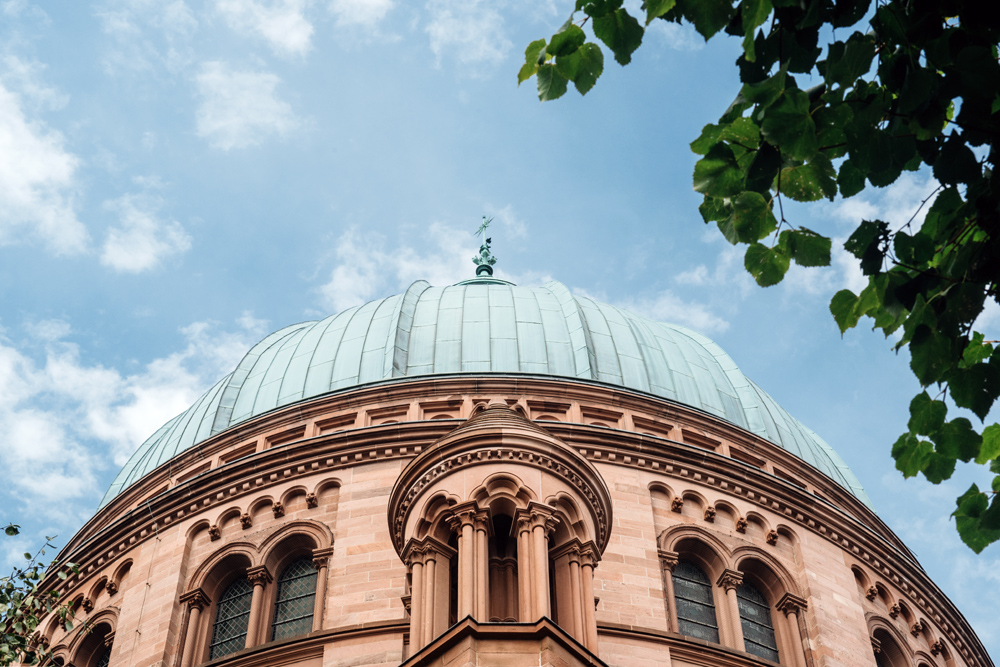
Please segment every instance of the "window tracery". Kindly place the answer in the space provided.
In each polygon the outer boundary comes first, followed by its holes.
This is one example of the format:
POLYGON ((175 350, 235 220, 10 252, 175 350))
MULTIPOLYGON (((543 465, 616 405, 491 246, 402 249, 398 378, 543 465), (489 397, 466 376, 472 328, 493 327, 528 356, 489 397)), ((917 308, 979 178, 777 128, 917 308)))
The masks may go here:
POLYGON ((306 634, 312 630, 316 593, 317 571, 311 557, 302 557, 293 561, 286 566, 277 580, 271 638, 275 640, 306 634))
POLYGON ((753 585, 744 581, 737 588, 736 593, 745 648, 747 652, 762 658, 776 662, 780 661, 778 649, 770 607, 764 595, 753 585))
POLYGON ((719 644, 719 628, 715 609, 712 585, 704 571, 696 564, 688 560, 679 560, 673 571, 673 583, 678 629, 681 634, 694 637, 719 644))
POLYGON ((254 586, 243 576, 230 583, 217 602, 216 615, 213 627, 212 639, 209 649, 209 658, 213 659, 227 655, 243 649, 246 645, 254 586))

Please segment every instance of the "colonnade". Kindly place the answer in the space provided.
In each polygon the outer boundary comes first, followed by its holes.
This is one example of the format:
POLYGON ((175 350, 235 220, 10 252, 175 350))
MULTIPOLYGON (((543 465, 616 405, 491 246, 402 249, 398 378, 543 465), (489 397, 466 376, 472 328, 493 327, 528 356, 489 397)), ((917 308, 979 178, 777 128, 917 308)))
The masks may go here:
POLYGON ((552 544, 553 535, 560 521, 554 508, 533 502, 513 513, 510 538, 515 540, 516 556, 489 553, 493 524, 490 511, 471 501, 452 507, 444 520, 455 537, 456 549, 432 537, 409 541, 402 555, 410 574, 410 638, 411 654, 430 643, 449 627, 452 559, 457 559, 456 621, 470 617, 480 622, 501 621, 533 622, 544 617, 552 618, 566 631, 594 652, 597 648, 593 571, 598 559, 596 550, 591 543, 585 544, 575 537, 556 545, 552 544))

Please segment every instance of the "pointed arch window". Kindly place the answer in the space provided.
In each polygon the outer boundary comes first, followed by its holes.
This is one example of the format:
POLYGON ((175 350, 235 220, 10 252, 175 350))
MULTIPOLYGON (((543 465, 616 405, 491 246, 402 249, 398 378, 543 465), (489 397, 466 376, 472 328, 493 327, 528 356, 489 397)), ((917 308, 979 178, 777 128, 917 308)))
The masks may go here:
POLYGON ((96 662, 94 663, 95 667, 109 667, 110 660, 111 650, 110 648, 104 648, 101 652, 97 658, 96 662))
POLYGON ((707 576, 698 566, 689 561, 682 560, 677 563, 673 573, 673 581, 678 625, 678 629, 681 634, 716 643, 719 642, 718 622, 715 611, 712 586, 707 576))
POLYGON ((307 634, 312 630, 317 578, 317 572, 311 557, 302 557, 290 563, 282 572, 278 579, 271 639, 275 640, 307 634))
POLYGON ((240 578, 229 585, 218 601, 212 639, 210 646, 210 660, 234 653, 246 647, 246 642, 253 590, 253 585, 245 578, 240 578))
POLYGON ((779 662, 779 657, 770 607, 762 593, 751 584, 744 582, 737 587, 736 594, 743 637, 746 651, 756 656, 775 662, 779 662))

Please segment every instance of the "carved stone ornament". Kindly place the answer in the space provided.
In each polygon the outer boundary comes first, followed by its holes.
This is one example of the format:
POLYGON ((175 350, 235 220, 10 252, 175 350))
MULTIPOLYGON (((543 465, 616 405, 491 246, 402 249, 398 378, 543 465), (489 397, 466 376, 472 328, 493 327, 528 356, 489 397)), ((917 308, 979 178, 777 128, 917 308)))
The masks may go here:
POLYGON ((676 567, 679 561, 679 553, 671 551, 659 550, 658 554, 663 568, 671 572, 672 573, 676 567))
POLYGON ((272 511, 275 518, 279 518, 285 515, 285 509, 282 503, 278 502, 272 502, 272 511))
POLYGON ((719 578, 717 584, 726 590, 735 589, 742 583, 743 577, 743 573, 735 570, 725 569, 719 578))
POLYGON ((807 604, 806 600, 791 593, 785 593, 775 606, 776 609, 786 614, 800 614, 807 609, 807 604))
POLYGON ((405 595, 401 596, 401 600, 404 607, 405 612, 409 617, 411 614, 411 595, 405 595))
POLYGON ((715 506, 708 506, 705 510, 704 515, 704 519, 708 522, 714 522, 716 517, 717 512, 715 506))
POLYGON ((892 604, 889 609, 889 613, 890 617, 895 619, 901 612, 901 607, 897 604, 892 604))
POLYGON ((106 589, 109 595, 110 596, 114 596, 118 591, 118 586, 114 581, 109 581, 106 585, 106 589))
POLYGON ((740 533, 746 533, 748 526, 747 520, 743 517, 739 517, 736 522, 735 527, 736 531, 740 533))
POLYGON ((248 512, 244 512, 240 517, 240 521, 241 525, 244 530, 248 529, 252 527, 252 516, 248 512))
POLYGON ((765 536, 765 540, 768 545, 775 546, 778 540, 779 535, 776 531, 772 529, 767 532, 765 536))
POLYGON ((214 524, 209 527, 208 534, 211 541, 218 541, 221 537, 221 529, 218 525, 214 524))
POLYGON ((867 590, 865 594, 866 599, 870 601, 874 601, 878 595, 878 589, 874 586, 870 586, 867 590))
POLYGON ((918 620, 911 627, 910 632, 914 637, 918 637, 924 629, 924 625, 923 625, 922 621, 918 620))
POLYGON ((871 636, 871 643, 873 650, 874 655, 878 655, 882 653, 881 644, 879 640, 871 636))
POLYGON ((258 566, 247 570, 247 580, 255 586, 259 585, 263 586, 270 583, 273 580, 271 575, 265 566, 258 566))
POLYGON ((944 643, 940 640, 935 640, 930 647, 931 652, 933 656, 937 656, 944 651, 944 643))
POLYGON ((678 513, 680 513, 682 510, 684 502, 683 498, 679 497, 674 497, 671 502, 671 511, 678 513))
POLYGON ((185 593, 180 596, 180 602, 187 605, 189 609, 197 608, 202 609, 209 605, 209 600, 202 590, 200 588, 185 593))
POLYGON ((110 649, 113 645, 115 633, 116 632, 112 631, 106 634, 103 640, 103 644, 105 648, 110 649))
POLYGON ((314 493, 308 493, 306 496, 306 502, 307 508, 311 509, 318 507, 319 501, 318 496, 314 493))
POLYGON ((88 598, 84 598, 82 602, 82 607, 87 614, 93 610, 95 605, 94 601, 88 598))

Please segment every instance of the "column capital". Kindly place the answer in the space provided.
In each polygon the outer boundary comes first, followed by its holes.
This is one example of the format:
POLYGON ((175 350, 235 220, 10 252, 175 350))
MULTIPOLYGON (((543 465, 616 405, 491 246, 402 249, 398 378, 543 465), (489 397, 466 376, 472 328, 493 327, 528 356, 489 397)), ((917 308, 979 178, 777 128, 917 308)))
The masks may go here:
POLYGON ((334 551, 333 546, 320 549, 317 549, 312 552, 313 563, 317 570, 327 566, 328 562, 334 551))
POLYGON ((104 647, 109 649, 112 647, 115 635, 115 631, 111 631, 104 636, 103 643, 104 647))
POLYGON ((581 566, 584 567, 596 568, 597 564, 600 561, 599 552, 592 541, 582 545, 580 552, 580 558, 581 566))
POLYGON ((742 583, 743 577, 743 573, 736 570, 724 569, 717 582, 718 585, 728 591, 736 589, 742 583))
POLYGON ((662 550, 658 550, 658 554, 662 567, 666 570, 673 572, 679 561, 679 555, 676 551, 662 550))
POLYGON ((792 614, 798 614, 806 610, 807 606, 807 601, 800 597, 790 593, 785 593, 775 606, 777 610, 783 612, 787 615, 792 614))
POLYGON ((478 511, 480 511, 475 501, 464 502, 451 507, 451 515, 447 519, 449 527, 454 531, 460 533, 464 526, 469 525, 475 525, 478 511))
POLYGON ((476 530, 484 530, 489 536, 492 532, 492 522, 491 518, 492 516, 489 508, 477 510, 474 516, 474 526, 476 530))
POLYGON ((516 512, 515 518, 520 521, 523 517, 527 517, 530 522, 531 529, 541 526, 546 534, 551 533, 559 523, 559 519, 555 515, 555 509, 541 503, 531 502, 526 509, 521 509, 516 512))
POLYGON ((247 570, 247 579, 255 586, 263 586, 269 584, 274 579, 265 566, 261 565, 247 570))
POLYGON ((179 599, 181 603, 186 604, 189 608, 195 608, 202 609, 211 602, 200 587, 182 594, 179 599))

